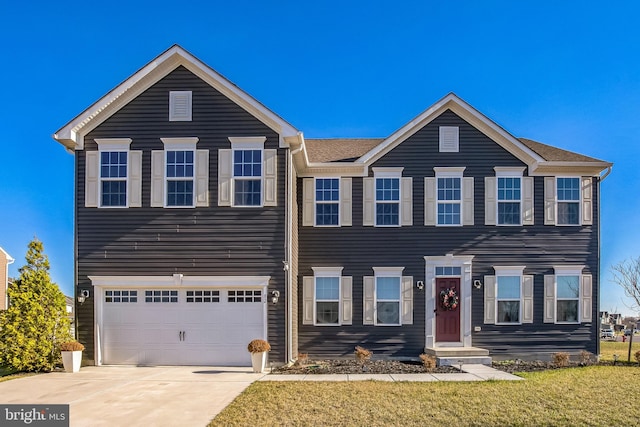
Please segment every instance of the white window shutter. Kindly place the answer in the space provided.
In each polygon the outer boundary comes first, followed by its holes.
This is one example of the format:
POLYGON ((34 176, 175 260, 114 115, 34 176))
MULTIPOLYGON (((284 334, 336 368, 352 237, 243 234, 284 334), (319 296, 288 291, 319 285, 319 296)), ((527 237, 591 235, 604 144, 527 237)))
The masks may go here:
POLYGON ((314 178, 303 178, 303 211, 302 226, 313 226, 315 223, 314 213, 315 199, 314 178))
POLYGON ((127 193, 128 191, 128 207, 142 207, 142 151, 137 150, 128 152, 129 158, 128 185, 127 193))
POLYGON ((582 191, 582 225, 593 225, 593 204, 592 177, 582 177, 581 181, 582 191))
POLYGON ((496 276, 484 276, 484 324, 495 324, 496 320, 496 276))
POLYGON ((340 206, 339 210, 341 218, 340 219, 340 226, 352 226, 352 178, 340 178, 340 206))
POLYGON ((401 324, 406 325, 413 324, 413 276, 402 276, 402 285, 401 302, 402 306, 401 317, 401 324))
POLYGON ((165 174, 164 170, 165 160, 165 152, 162 150, 153 150, 151 154, 151 186, 150 207, 164 207, 164 196, 165 174))
POLYGON ((196 207, 209 207, 209 150, 196 150, 196 207))
POLYGON ((497 197, 496 193, 497 189, 497 181, 496 177, 485 177, 485 225, 497 225, 497 197))
POLYGON ((192 121, 192 91, 170 91, 169 98, 169 121, 192 121))
POLYGON ((277 149, 264 149, 264 156, 264 206, 277 206, 277 149))
POLYGON ((522 177, 522 225, 534 225, 534 177, 522 177))
POLYGON ((424 220, 424 225, 428 226, 431 225, 436 225, 436 206, 437 202, 436 197, 436 178, 431 178, 425 177, 424 184, 425 192, 424 196, 425 204, 424 220))
POLYGON ((459 127, 455 126, 439 126, 439 152, 459 152, 459 127))
POLYGON ((462 206, 463 216, 462 225, 474 225, 474 177, 463 177, 462 180, 462 206))
POLYGON ((231 187, 232 181, 232 149, 218 149, 218 206, 232 206, 232 201, 231 187))
POLYGON ((353 278, 350 276, 343 276, 341 279, 341 294, 342 313, 341 324, 346 325, 352 325, 353 309, 352 291, 353 283, 353 278))
POLYGON ((87 151, 85 158, 85 207, 99 207, 100 187, 99 179, 100 163, 100 153, 97 151, 87 151))
POLYGON ((534 285, 533 283, 534 279, 534 275, 523 275, 522 280, 523 278, 522 304, 523 302, 522 319, 522 323, 533 323, 533 291, 534 285))
POLYGON ((592 302, 592 290, 593 292, 592 283, 592 275, 581 275, 580 308, 581 306, 581 322, 589 323, 593 321, 592 302))
POLYGON ((544 177, 544 204, 545 208, 544 219, 544 225, 555 225, 556 221, 556 177, 544 177))
POLYGON ((364 177, 363 180, 363 226, 374 226, 375 222, 375 178, 364 177))
POLYGON ((402 214, 401 223, 402 226, 413 226, 413 194, 412 177, 405 177, 401 179, 401 216, 402 214))
POLYGON ((315 278, 312 276, 303 276, 303 316, 302 323, 306 325, 314 325, 314 308, 315 278))
POLYGON ((375 276, 364 276, 363 279, 363 325, 373 325, 375 322, 375 276))
POLYGON ((543 319, 544 323, 555 323, 555 275, 544 275, 544 314, 543 319))

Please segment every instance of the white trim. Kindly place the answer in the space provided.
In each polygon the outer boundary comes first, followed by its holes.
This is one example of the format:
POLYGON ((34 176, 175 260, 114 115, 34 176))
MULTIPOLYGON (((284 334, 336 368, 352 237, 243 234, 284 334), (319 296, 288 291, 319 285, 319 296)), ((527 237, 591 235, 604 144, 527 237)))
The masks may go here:
POLYGON ((495 166, 494 169, 496 177, 522 177, 524 172, 528 168, 524 167, 503 167, 495 166))
POLYGON ((494 266, 495 274, 495 293, 494 291, 495 299, 495 325, 522 325, 523 307, 524 302, 523 299, 523 272, 525 267, 498 267, 494 266), (513 299, 503 299, 498 297, 499 279, 501 277, 519 277, 519 296, 518 300, 519 304, 518 322, 503 322, 499 321, 498 310, 498 301, 516 301, 513 299))
POLYGON ((570 275, 582 275, 585 265, 555 265, 551 267, 555 270, 554 271, 555 275, 569 276, 570 275))
POLYGON ((374 227, 387 228, 393 228, 402 227, 402 202, 403 198, 402 189, 402 174, 404 167, 375 167, 371 169, 374 171, 373 181, 373 211, 374 227), (377 196, 377 179, 398 179, 398 200, 386 200, 378 201, 377 196), (381 225, 377 223, 377 203, 388 204, 398 204, 398 224, 381 225))
POLYGON ((192 121, 192 91, 169 91, 169 121, 192 121), (187 105, 186 110, 183 115, 176 114, 175 109, 176 98, 180 98, 181 97, 186 97, 187 105))
POLYGON ((231 203, 231 207, 238 208, 260 208, 264 207, 265 189, 265 155, 264 142, 256 142, 246 141, 241 143, 232 143, 231 154, 231 163, 230 167, 231 173, 231 186, 230 191, 231 203), (260 151, 260 155, 261 175, 258 177, 254 176, 244 177, 235 177, 235 151, 260 151), (235 188, 236 180, 243 181, 251 181, 260 180, 260 203, 257 205, 244 205, 236 204, 235 195, 235 188))
POLYGON ((472 347, 472 267, 473 255, 463 255, 457 256, 452 254, 448 254, 444 256, 425 256, 425 343, 425 347, 432 348, 439 346, 452 346, 452 343, 437 343, 435 338, 436 330, 436 318, 435 313, 437 301, 435 268, 436 266, 445 267, 450 266, 457 267, 461 267, 460 296, 460 301, 462 306, 461 315, 461 341, 459 345, 466 347, 472 347))
POLYGON ((375 277, 393 277, 402 276, 403 271, 405 267, 372 267, 375 277))
POLYGON ((164 145, 165 150, 177 151, 181 151, 196 150, 196 146, 199 140, 199 137, 181 137, 177 138, 160 138, 164 145))
POLYGON ((462 177, 463 174, 466 168, 467 167, 433 167, 433 169, 437 176, 444 177, 462 177))
POLYGON ((374 298, 373 302, 374 306, 374 326, 388 327, 391 326, 402 326, 403 289, 402 286, 402 272, 405 267, 372 267, 375 273, 374 278, 374 298), (396 300, 382 299, 378 300, 378 278, 394 278, 398 279, 398 299, 396 300), (393 303, 397 302, 398 308, 398 323, 378 323, 377 305, 379 301, 382 302, 389 302, 393 303))
POLYGON ((443 153, 446 152, 459 152, 459 126, 439 126, 439 152, 443 153), (447 147, 446 143, 445 138, 448 132, 455 132, 452 136, 452 145, 447 147))
POLYGON ((555 183, 555 191, 554 195, 555 203, 555 226, 562 227, 574 227, 583 225, 583 205, 582 182, 582 175, 565 174, 561 175, 554 175, 555 183), (578 179, 578 186, 577 188, 579 196, 579 200, 564 200, 560 201, 558 198, 558 180, 563 178, 570 179, 578 179), (578 224, 559 224, 558 218, 559 218, 559 203, 577 203, 579 211, 578 212, 578 224))
POLYGON ((515 276, 517 275, 522 276, 525 268, 527 267, 525 266, 493 266, 493 267, 495 271, 495 275, 510 276, 515 276))
POLYGON ((107 151, 109 152, 114 151, 129 151, 132 140, 131 138, 96 138, 94 140, 98 146, 98 152, 107 151))
POLYGON ((466 167, 434 167, 435 175, 435 211, 436 227, 462 227, 464 223, 464 178, 463 174, 466 167), (439 200, 439 189, 438 180, 441 178, 454 178, 459 179, 460 198, 457 200, 439 200), (439 224, 439 204, 448 205, 459 205, 460 210, 459 217, 459 223, 455 224, 439 224))
POLYGON ((185 276, 181 274, 174 274, 170 276, 88 276, 94 288, 94 340, 95 350, 94 363, 98 366, 102 365, 102 345, 101 336, 104 307, 104 288, 136 289, 143 288, 152 288, 156 289, 171 288, 262 288, 263 324, 263 338, 266 339, 267 335, 268 312, 267 289, 271 276, 185 276))
POLYGON ((342 277, 342 272, 344 267, 311 267, 314 272, 314 277, 342 277))
POLYGON ((251 149, 263 149, 266 141, 266 136, 257 136, 253 137, 227 137, 232 146, 237 145, 241 146, 242 148, 238 147, 238 149, 248 150, 251 149))
POLYGON ((405 167, 373 167, 371 168, 374 173, 374 178, 391 178, 402 177, 402 173, 405 167))

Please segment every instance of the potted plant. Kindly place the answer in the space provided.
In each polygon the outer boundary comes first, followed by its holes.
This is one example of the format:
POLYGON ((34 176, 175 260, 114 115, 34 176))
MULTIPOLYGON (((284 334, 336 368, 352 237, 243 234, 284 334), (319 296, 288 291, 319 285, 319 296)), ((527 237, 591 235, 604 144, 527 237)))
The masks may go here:
POLYGON ((270 344, 266 341, 261 339, 253 339, 248 345, 248 350, 251 354, 253 371, 259 373, 264 372, 266 364, 266 359, 267 353, 271 348, 270 344))
POLYGON ((76 341, 71 341, 69 342, 65 342, 60 345, 61 354, 62 354, 63 365, 66 372, 72 373, 79 372, 81 364, 82 356, 82 352, 85 347, 80 343, 76 341))

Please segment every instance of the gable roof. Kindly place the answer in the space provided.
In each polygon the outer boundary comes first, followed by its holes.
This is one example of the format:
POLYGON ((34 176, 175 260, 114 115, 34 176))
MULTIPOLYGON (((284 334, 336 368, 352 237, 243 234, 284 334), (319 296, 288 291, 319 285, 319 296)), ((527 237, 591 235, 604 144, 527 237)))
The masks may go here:
POLYGON ((1 247, 0 246, 0 251, 5 257, 7 261, 7 264, 12 264, 15 260, 1 247))
POLYGON ((298 138, 299 131, 287 122, 237 86, 178 45, 174 45, 154 59, 97 101, 61 128, 52 137, 70 150, 83 149, 85 135, 104 121, 137 96, 181 65, 223 94, 276 132, 281 135, 281 146, 286 146, 284 138, 298 138))
POLYGON ((328 163, 334 163, 333 171, 338 173, 340 166, 345 173, 367 175, 367 168, 371 165, 446 111, 450 110, 482 132, 503 148, 528 165, 529 175, 552 174, 566 172, 598 176, 603 170, 610 168, 612 164, 607 162, 523 138, 517 138, 453 93, 444 97, 385 139, 318 139, 306 140, 303 145, 306 155, 300 156, 295 163, 299 170, 301 176, 313 175, 315 169, 320 173, 329 173, 331 169, 328 163), (364 152, 368 144, 370 149, 364 152), (342 167, 335 163, 341 162, 342 167), (323 163, 317 166, 313 163, 323 163))

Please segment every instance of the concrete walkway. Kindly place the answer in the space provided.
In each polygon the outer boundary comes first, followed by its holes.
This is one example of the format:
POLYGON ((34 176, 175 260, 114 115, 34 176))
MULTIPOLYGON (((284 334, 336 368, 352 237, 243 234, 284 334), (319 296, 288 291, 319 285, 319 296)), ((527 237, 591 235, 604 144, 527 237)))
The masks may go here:
POLYGON ((315 374, 293 375, 266 375, 257 381, 360 381, 371 380, 397 382, 403 381, 416 382, 453 381, 463 382, 476 381, 497 380, 516 381, 523 380, 523 378, 495 369, 489 366, 478 364, 466 364, 462 366, 463 373, 435 373, 431 374, 427 373, 405 374, 315 374))

